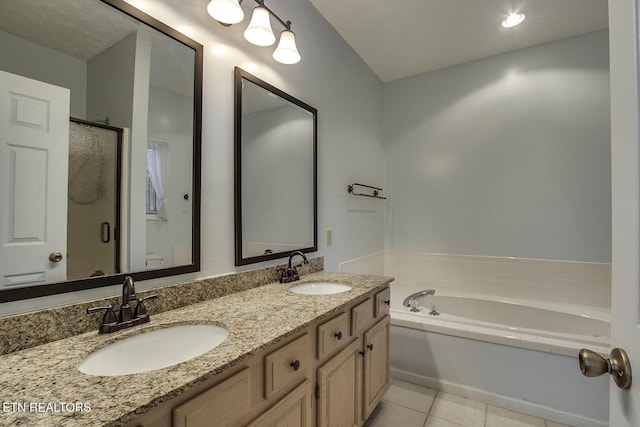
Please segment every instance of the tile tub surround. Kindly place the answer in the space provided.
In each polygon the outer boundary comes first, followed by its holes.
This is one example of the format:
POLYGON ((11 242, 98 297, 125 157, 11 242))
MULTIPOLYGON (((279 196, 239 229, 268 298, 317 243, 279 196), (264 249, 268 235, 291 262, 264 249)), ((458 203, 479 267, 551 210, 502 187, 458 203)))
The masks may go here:
MULTIPOLYGON (((121 303, 121 295, 110 298, 95 300, 0 318, 0 354, 6 354, 92 331, 97 331, 102 317, 101 313, 88 315, 85 309, 92 307, 112 305, 116 313, 121 303)), ((279 270, 287 265, 285 264, 237 273, 235 273, 136 292, 138 297, 143 297, 157 292, 159 298, 146 304, 153 321, 156 314, 253 288, 275 282, 279 280, 279 270)), ((301 271, 302 275, 322 271, 324 267, 324 257, 309 258, 309 265, 305 265, 301 271)))
POLYGON ((554 303, 610 310, 611 300, 611 263, 565 261, 504 257, 479 256, 387 251, 384 255, 385 274, 396 278, 396 285, 416 286, 428 289, 445 290, 450 293, 458 292, 485 295, 491 297, 502 297, 547 303, 554 303))
POLYGON ((315 320, 328 318, 358 298, 373 295, 393 280, 389 277, 320 272, 307 275, 301 281, 333 281, 351 285, 353 289, 344 293, 322 296, 301 296, 288 291, 291 284, 273 283, 155 315, 149 324, 107 335, 91 332, 2 356, 0 370, 1 403, 43 403, 76 402, 89 403, 91 410, 87 412, 8 412, 0 413, 0 425, 119 426, 140 414, 178 395, 188 388, 196 386, 262 350, 305 328, 315 320), (78 363, 90 353, 115 340, 149 329, 155 329, 176 323, 198 323, 222 325, 230 331, 229 337, 217 348, 194 359, 169 367, 139 374, 117 377, 98 377, 81 374, 77 369, 78 363))

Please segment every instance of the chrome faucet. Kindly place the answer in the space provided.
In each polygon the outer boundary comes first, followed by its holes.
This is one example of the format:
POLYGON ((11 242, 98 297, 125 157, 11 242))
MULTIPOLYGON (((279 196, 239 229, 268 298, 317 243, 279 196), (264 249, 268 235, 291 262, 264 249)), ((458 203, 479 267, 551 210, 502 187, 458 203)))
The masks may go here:
POLYGON ((147 300, 155 299, 159 296, 156 294, 149 295, 143 298, 137 298, 135 291, 135 286, 132 276, 127 276, 124 281, 122 291, 122 298, 118 318, 115 314, 112 305, 101 307, 87 308, 87 315, 104 309, 105 313, 99 328, 99 333, 109 333, 151 321, 149 315, 144 303, 147 300), (137 301, 136 308, 132 310, 130 303, 137 301))
POLYGON ((418 298, 435 294, 435 289, 428 289, 426 290, 420 291, 412 294, 405 298, 403 305, 407 307, 410 307, 410 311, 415 312, 419 312, 420 310, 418 302, 418 298))
POLYGON ((298 270, 303 264, 309 264, 307 257, 300 251, 295 251, 290 254, 288 261, 288 265, 286 269, 282 270, 280 277, 280 283, 288 283, 299 280, 300 278, 298 270), (292 259, 297 255, 303 257, 303 263, 296 266, 292 266, 292 259))

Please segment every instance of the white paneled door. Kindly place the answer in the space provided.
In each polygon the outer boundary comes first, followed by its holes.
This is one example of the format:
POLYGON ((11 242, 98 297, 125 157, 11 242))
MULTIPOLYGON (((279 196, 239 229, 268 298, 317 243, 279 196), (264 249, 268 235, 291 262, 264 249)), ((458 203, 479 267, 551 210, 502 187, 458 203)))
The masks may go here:
POLYGON ((30 285, 66 279, 66 249, 68 150, 70 102, 70 90, 20 76, 0 71, 0 271, 0 288, 30 285))
POLYGON ((640 427, 640 130, 639 86, 640 76, 639 57, 638 0, 609 0, 611 96, 612 190, 612 332, 612 346, 624 349, 629 357, 633 378, 630 390, 621 390, 611 380, 610 397, 610 427, 640 427))

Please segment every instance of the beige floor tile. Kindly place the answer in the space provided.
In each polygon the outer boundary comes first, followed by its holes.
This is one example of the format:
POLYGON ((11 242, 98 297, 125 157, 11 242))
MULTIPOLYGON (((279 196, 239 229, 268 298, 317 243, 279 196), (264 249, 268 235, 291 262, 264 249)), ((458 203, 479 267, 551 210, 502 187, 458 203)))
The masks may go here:
POLYGON ((437 393, 435 390, 406 382, 398 380, 394 380, 383 397, 383 400, 413 409, 420 412, 428 413, 432 405, 437 393))
POLYGON ((572 427, 572 426, 565 424, 560 423, 548 420, 546 420, 546 427, 572 427))
POLYGON ((438 393, 429 415, 468 427, 483 427, 485 424, 486 404, 469 399, 446 393, 438 393))
POLYGON ((427 421, 424 427, 462 427, 458 424, 442 419, 435 417, 431 416, 427 418, 427 421))
POLYGON ((363 427, 393 427, 397 426, 408 427, 423 427, 426 419, 426 414, 389 402, 381 401, 380 403, 371 415, 363 427))
POLYGON ((545 421, 544 419, 493 406, 489 406, 487 412, 486 427, 545 427, 545 421))

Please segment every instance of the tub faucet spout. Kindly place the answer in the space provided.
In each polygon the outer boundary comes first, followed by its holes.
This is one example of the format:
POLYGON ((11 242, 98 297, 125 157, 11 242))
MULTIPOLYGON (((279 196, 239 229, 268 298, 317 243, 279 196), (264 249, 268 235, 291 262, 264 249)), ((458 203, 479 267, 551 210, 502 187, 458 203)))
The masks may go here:
POLYGON ((423 290, 412 294, 405 298, 402 304, 406 307, 411 307, 409 311, 415 312, 420 312, 418 301, 417 300, 422 297, 426 296, 435 295, 435 289, 426 289, 428 290, 423 290))

